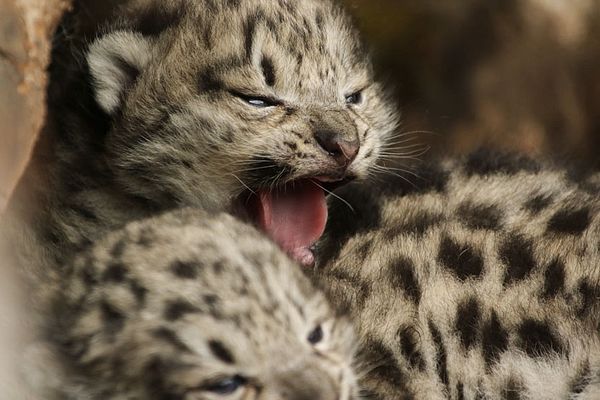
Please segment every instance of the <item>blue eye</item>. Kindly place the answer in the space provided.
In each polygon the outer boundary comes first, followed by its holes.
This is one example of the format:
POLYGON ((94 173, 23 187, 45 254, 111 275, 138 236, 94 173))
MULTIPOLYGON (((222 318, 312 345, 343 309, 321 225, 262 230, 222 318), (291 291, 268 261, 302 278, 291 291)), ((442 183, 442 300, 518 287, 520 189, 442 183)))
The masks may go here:
POLYGON ((357 104, 361 103, 363 97, 361 92, 359 91, 360 92, 356 92, 346 97, 346 104, 356 105, 357 104))
POLYGON ((255 98, 250 98, 245 101, 251 105, 252 105, 256 107, 267 107, 269 106, 266 101, 261 99, 255 98))
POLYGON ((281 105, 282 103, 281 101, 274 98, 264 96, 256 95, 249 95, 235 91, 229 92, 236 97, 242 100, 248 104, 253 106, 257 108, 262 108, 273 107, 281 105))
POLYGON ((237 375, 236 376, 230 377, 214 383, 207 386, 205 390, 221 395, 228 395, 232 394, 242 387, 246 385, 247 379, 241 376, 237 375))

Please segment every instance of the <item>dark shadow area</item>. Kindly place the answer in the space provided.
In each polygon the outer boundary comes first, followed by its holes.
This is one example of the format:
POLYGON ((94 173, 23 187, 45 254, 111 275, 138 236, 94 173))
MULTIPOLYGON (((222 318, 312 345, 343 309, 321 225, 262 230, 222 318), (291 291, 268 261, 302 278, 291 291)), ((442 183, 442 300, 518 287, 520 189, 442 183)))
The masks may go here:
POLYGON ((443 2, 427 0, 344 0, 372 49, 376 66, 380 76, 394 87, 398 102, 403 111, 403 131, 422 130, 435 132, 422 140, 432 144, 434 153, 465 152, 484 145, 524 151, 530 154, 548 154, 572 160, 588 166, 600 167, 600 80, 596 79, 600 64, 600 6, 597 2, 567 1, 545 2, 534 0, 464 0, 457 2, 443 2))

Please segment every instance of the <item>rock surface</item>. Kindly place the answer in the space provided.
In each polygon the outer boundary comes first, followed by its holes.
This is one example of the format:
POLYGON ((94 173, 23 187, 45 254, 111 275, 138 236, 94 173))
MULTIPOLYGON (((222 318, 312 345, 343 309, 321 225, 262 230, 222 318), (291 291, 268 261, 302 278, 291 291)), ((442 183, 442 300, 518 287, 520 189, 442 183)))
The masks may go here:
POLYGON ((0 94, 0 145, 0 213, 5 207, 8 199, 28 161, 37 136, 43 125, 45 116, 45 92, 47 81, 45 71, 49 61, 51 37, 62 13, 69 7, 70 0, 0 0, 0 94))

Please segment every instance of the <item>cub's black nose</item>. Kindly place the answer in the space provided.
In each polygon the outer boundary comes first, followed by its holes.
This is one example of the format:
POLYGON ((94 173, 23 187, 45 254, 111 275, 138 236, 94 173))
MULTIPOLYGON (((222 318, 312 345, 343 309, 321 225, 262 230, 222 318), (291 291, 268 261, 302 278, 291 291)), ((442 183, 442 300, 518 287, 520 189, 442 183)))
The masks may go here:
POLYGON ((315 133, 315 138, 317 142, 336 162, 339 166, 347 167, 356 157, 360 149, 360 144, 358 139, 350 140, 351 141, 344 139, 342 135, 332 130, 320 130, 315 133))

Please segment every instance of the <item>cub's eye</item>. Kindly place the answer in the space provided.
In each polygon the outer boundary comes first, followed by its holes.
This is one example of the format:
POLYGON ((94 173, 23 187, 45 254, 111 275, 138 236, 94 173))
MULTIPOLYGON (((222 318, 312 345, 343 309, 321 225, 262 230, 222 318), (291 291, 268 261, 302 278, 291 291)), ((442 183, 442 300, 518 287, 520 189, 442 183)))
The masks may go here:
POLYGON ((248 379, 238 375, 233 376, 222 380, 206 386, 206 391, 221 395, 228 395, 232 394, 242 387, 246 385, 248 379))
POLYGON ((250 98, 247 100, 247 103, 256 107, 268 107, 269 105, 265 100, 258 98, 250 98))
POLYGON ((362 101, 363 97, 361 92, 359 91, 360 92, 356 92, 346 97, 346 104, 353 105, 360 104, 362 101))
POLYGON ((274 107, 282 104, 281 102, 275 99, 263 96, 252 95, 248 95, 235 91, 230 92, 235 96, 239 98, 248 104, 253 106, 257 108, 261 108, 274 107))
POLYGON ((312 331, 311 331, 307 338, 308 342, 314 345, 315 345, 322 341, 324 336, 322 327, 323 326, 319 325, 312 331))

